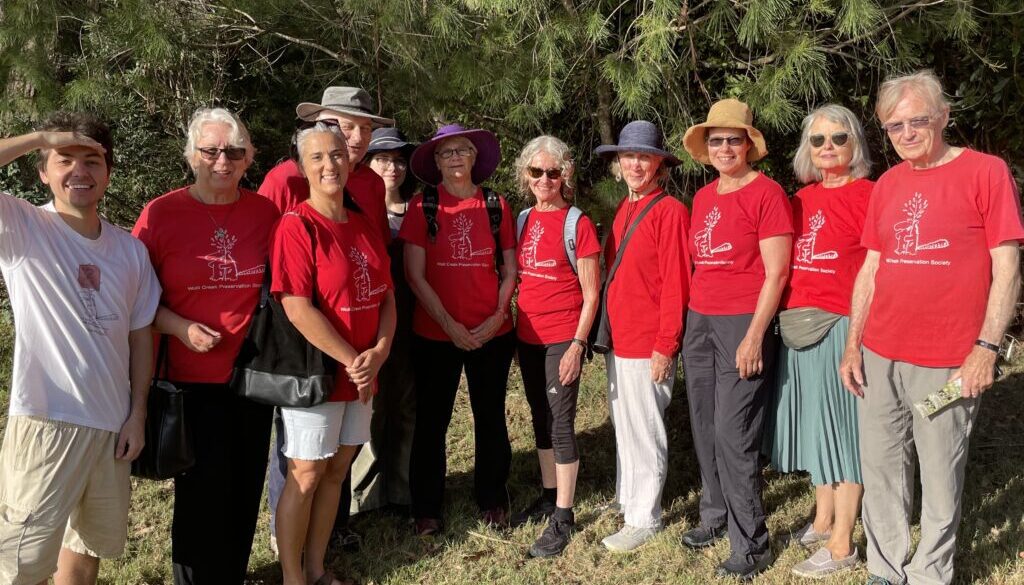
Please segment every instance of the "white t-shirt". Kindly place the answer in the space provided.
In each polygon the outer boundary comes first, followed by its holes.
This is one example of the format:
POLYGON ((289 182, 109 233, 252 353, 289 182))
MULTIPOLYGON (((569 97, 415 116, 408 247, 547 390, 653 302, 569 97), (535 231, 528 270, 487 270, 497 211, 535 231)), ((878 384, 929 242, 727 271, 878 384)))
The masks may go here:
POLYGON ((10 415, 31 415, 118 433, 130 410, 129 355, 129 332, 151 325, 162 293, 144 245, 126 232, 102 220, 100 237, 93 241, 78 234, 56 213, 52 202, 40 207, 0 192, 0 267, 11 298, 16 333, 13 368, 10 415))

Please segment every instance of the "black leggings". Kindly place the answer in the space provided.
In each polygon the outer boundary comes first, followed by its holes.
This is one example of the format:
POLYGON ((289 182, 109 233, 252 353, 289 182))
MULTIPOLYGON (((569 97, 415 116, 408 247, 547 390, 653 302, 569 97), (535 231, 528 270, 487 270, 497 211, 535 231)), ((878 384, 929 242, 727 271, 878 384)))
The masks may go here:
POLYGON ((570 464, 578 461, 579 457, 574 426, 577 408, 579 377, 569 386, 562 386, 559 381, 559 366, 561 358, 570 346, 571 342, 548 345, 538 345, 528 344, 520 341, 518 345, 519 362, 527 400, 530 406, 537 450, 553 449, 555 462, 559 464, 570 464))

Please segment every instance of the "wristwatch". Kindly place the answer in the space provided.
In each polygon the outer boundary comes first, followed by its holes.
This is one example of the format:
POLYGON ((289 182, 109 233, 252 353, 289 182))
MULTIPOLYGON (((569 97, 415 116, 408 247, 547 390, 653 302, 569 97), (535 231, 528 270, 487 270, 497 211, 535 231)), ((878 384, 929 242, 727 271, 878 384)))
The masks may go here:
POLYGON ((585 340, 577 338, 573 338, 571 341, 572 345, 573 344, 579 345, 585 352, 587 350, 588 346, 587 342, 585 340))

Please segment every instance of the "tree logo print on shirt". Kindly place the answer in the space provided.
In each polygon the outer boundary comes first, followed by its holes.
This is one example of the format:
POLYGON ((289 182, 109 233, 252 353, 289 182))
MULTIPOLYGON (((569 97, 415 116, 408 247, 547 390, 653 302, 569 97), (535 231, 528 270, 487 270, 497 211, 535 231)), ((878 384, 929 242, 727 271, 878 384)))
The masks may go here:
POLYGON ((98 266, 90 264, 79 264, 77 281, 80 288, 79 295, 83 305, 84 313, 81 320, 86 329, 92 333, 106 336, 108 332, 103 321, 116 321, 119 317, 115 314, 108 314, 100 315, 97 306, 96 296, 100 289, 101 283, 101 271, 98 266))
POLYGON ((714 206, 705 217, 704 222, 705 228, 694 233, 694 241, 696 245, 698 257, 709 258, 715 255, 715 254, 732 250, 732 244, 727 242, 716 247, 712 247, 712 234, 714 227, 718 224, 721 219, 721 213, 718 207, 714 206))
POLYGON ((473 225, 473 221, 464 214, 460 214, 454 218, 453 225, 453 232, 448 238, 452 247, 452 258, 459 260, 470 260, 476 256, 487 256, 493 254, 493 248, 486 248, 474 250, 470 235, 473 225))
POLYGON ((826 219, 821 208, 814 215, 809 218, 808 226, 810 231, 799 238, 796 243, 797 254, 796 261, 812 265, 815 260, 830 260, 838 258, 838 252, 833 250, 819 253, 814 252, 817 234, 826 223, 826 219))
POLYGON ((350 247, 349 258, 352 260, 356 267, 353 278, 356 286, 356 300, 360 302, 365 302, 370 301, 372 297, 385 291, 387 286, 383 284, 373 289, 371 275, 368 266, 368 256, 353 246, 354 247, 350 247))
POLYGON ((230 282, 237 281, 239 276, 243 276, 251 274, 262 274, 265 268, 263 264, 239 272, 237 263, 233 256, 232 251, 237 242, 237 236, 232 235, 224 228, 216 228, 210 239, 210 244, 214 248, 213 252, 203 257, 211 270, 210 282, 230 282))
POLYGON ((556 261, 552 259, 537 261, 537 253, 540 240, 545 230, 538 219, 531 227, 528 232, 528 239, 524 244, 520 256, 520 263, 524 268, 555 267, 556 261))
POLYGON ((918 192, 903 205, 903 210, 908 217, 904 220, 896 223, 893 227, 896 239, 895 254, 900 255, 916 255, 917 251, 943 249, 949 247, 949 239, 938 239, 925 243, 920 243, 920 229, 919 224, 928 207, 928 201, 918 192))

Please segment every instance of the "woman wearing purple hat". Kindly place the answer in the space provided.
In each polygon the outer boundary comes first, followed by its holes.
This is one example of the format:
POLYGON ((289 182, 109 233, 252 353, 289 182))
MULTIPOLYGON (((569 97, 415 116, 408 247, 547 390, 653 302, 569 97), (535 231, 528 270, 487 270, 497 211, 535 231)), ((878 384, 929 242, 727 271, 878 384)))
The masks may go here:
POLYGON ((642 545, 661 530, 661 497, 667 470, 667 435, 663 417, 672 394, 683 327, 683 314, 688 301, 689 261, 685 244, 690 222, 686 206, 666 193, 659 184, 680 161, 664 149, 661 131, 649 121, 634 121, 622 128, 617 145, 600 145, 595 152, 613 161, 613 173, 628 186, 628 194, 619 205, 605 247, 606 275, 604 309, 610 332, 610 350, 606 355, 610 410, 616 437, 616 503, 623 513, 625 524, 619 532, 602 540, 605 547, 616 552, 628 552, 642 545))
POLYGON ((475 496, 485 522, 498 525, 506 524, 507 482, 512 455, 505 419, 506 385, 515 343, 508 307, 516 284, 515 237, 510 210, 504 198, 478 185, 492 175, 501 158, 497 137, 485 130, 468 130, 458 125, 447 125, 413 152, 410 166, 415 175, 431 187, 411 200, 399 236, 405 243, 405 267, 408 281, 418 301, 413 314, 413 361, 418 396, 410 478, 416 533, 425 536, 441 532, 446 466, 445 439, 461 374, 465 368, 475 425, 475 496))

